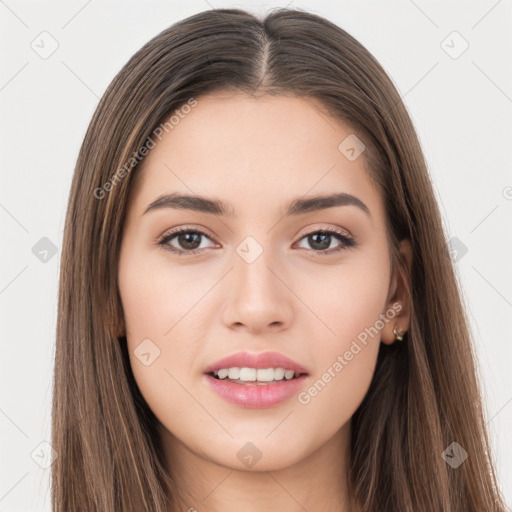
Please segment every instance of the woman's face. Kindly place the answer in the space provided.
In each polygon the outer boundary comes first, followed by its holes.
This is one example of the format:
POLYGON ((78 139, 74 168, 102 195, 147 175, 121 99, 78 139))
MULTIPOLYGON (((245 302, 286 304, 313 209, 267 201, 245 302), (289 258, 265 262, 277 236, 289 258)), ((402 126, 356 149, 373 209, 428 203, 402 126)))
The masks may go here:
POLYGON ((392 343, 394 325, 407 329, 407 317, 396 301, 401 286, 391 273, 383 199, 369 180, 365 166, 365 151, 349 128, 320 113, 312 101, 288 97, 215 96, 199 97, 194 107, 182 111, 154 142, 145 158, 137 186, 132 190, 123 235, 118 276, 131 366, 140 391, 159 421, 171 445, 185 447, 199 457, 233 468, 280 469, 291 465, 313 453, 349 427, 349 421, 369 389, 381 340, 392 343), (246 368, 241 375, 231 369, 225 382, 204 373, 213 368, 246 368), (256 372, 268 368, 294 369, 307 374, 290 380, 279 370, 256 372), (346 193, 338 201, 309 203, 312 198, 346 193), (248 359, 215 364, 222 358, 248 352, 248 359), (250 358, 271 352, 292 360, 250 358), (192 196, 178 201, 156 200, 170 194, 192 196), (208 201, 220 201, 229 214, 222 213, 208 201), (237 382, 237 377, 262 380, 237 382), (321 230, 334 230, 339 233, 321 234, 321 230), (291 203, 302 202, 288 213, 291 203))

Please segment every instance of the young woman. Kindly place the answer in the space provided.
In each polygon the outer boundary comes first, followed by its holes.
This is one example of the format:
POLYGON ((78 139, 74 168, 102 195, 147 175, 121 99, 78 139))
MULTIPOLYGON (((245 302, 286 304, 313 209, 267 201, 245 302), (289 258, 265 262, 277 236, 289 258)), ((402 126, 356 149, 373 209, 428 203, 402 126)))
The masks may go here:
POLYGON ((113 80, 97 107, 80 151, 71 188, 63 243, 54 385, 53 447, 59 454, 52 467, 53 511, 206 511, 481 512, 505 510, 493 465, 469 330, 428 171, 411 119, 389 77, 366 49, 342 29, 315 14, 289 9, 273 10, 263 20, 243 10, 225 9, 202 12, 171 26, 140 49, 113 80))

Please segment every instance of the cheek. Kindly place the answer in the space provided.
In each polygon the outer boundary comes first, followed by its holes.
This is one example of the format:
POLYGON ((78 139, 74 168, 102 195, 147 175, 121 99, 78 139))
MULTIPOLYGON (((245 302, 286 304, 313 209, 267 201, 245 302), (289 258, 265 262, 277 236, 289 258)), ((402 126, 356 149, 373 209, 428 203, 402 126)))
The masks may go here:
POLYGON ((157 415, 164 403, 167 409, 177 411, 185 405, 178 397, 183 397, 183 391, 179 383, 189 378, 189 371, 193 366, 201 347, 201 341, 205 339, 204 325, 200 323, 204 313, 200 300, 214 284, 205 279, 203 275, 191 267, 185 270, 171 267, 165 257, 144 254, 133 251, 121 252, 118 281, 126 328, 126 334, 131 367, 136 381, 147 403, 157 415))
POLYGON ((305 277, 303 282, 308 306, 321 321, 315 339, 315 368, 319 370, 310 380, 310 384, 298 398, 299 403, 308 411, 308 416, 321 415, 329 410, 334 426, 349 420, 363 399, 371 382, 380 345, 380 332, 383 326, 381 318, 388 291, 388 282, 387 261, 373 261, 361 259, 358 264, 342 266, 316 272, 314 277, 305 277), (327 283, 323 286, 319 286, 319 282, 327 283))
MULTIPOLYGON (((314 272, 302 272, 301 282, 296 284, 305 303, 312 313, 312 321, 319 321, 319 332, 323 333, 316 340, 326 348, 318 353, 327 354, 332 357, 333 351, 344 350, 349 346, 351 341, 367 328, 374 326, 383 310, 387 298, 389 274, 386 270, 388 261, 375 261, 369 258, 354 258, 354 262, 341 265, 322 268, 317 267, 314 272)), ((377 334, 375 340, 381 339, 377 334)))
POLYGON ((128 258, 120 260, 119 281, 119 287, 127 331, 127 335, 135 339, 149 337, 153 337, 161 339, 170 339, 182 320, 207 290, 205 279, 201 280, 198 272, 173 268, 169 265, 165 258, 144 257, 133 254, 128 258))
POLYGON ((155 259, 149 264, 150 258, 132 250, 128 256, 121 253, 118 281, 126 328, 126 335, 131 368, 138 387, 147 404, 160 421, 166 423, 166 419, 178 417, 190 404, 179 383, 184 381, 183 372, 194 358, 193 347, 188 343, 180 343, 180 339, 185 339, 188 322, 187 312, 200 295, 197 289, 198 285, 179 272, 171 272, 155 259))

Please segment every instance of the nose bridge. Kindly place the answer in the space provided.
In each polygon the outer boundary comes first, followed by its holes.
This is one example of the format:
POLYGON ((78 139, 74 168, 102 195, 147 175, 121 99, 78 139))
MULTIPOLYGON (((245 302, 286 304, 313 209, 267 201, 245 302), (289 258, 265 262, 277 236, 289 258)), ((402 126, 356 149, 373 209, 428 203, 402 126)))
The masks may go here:
POLYGON ((267 303, 273 300, 275 295, 279 295, 279 284, 275 274, 269 269, 276 266, 275 258, 272 257, 273 251, 269 244, 269 236, 261 242, 252 236, 247 236, 239 245, 236 250, 235 267, 238 282, 237 287, 238 291, 242 293, 248 293, 253 300, 267 303))
MULTIPOLYGON (((261 242, 252 236, 248 236, 237 246, 233 261, 233 288, 229 294, 230 302, 227 307, 225 321, 229 324, 244 324, 252 329, 258 329, 278 323, 283 324, 288 323, 291 313, 291 294, 279 277, 279 266, 273 250, 267 245, 263 246, 264 241, 261 242)), ((265 237, 267 242, 271 237, 265 237)))

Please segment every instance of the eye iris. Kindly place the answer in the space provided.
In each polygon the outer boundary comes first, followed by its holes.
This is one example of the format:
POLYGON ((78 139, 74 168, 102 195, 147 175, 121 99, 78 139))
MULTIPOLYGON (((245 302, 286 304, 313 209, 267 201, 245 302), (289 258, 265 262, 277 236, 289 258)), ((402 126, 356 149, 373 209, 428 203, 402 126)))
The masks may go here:
POLYGON ((178 240, 180 245, 184 248, 193 250, 200 246, 200 239, 201 235, 199 233, 191 232, 187 232, 178 235, 178 240))
POLYGON ((309 243, 311 243, 311 246, 315 248, 320 250, 324 250, 328 248, 330 244, 331 239, 331 235, 327 233, 314 233, 316 234, 309 235, 308 238, 309 243), (315 240, 319 237, 323 238, 321 242, 318 242, 315 240))

